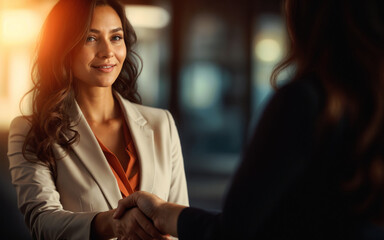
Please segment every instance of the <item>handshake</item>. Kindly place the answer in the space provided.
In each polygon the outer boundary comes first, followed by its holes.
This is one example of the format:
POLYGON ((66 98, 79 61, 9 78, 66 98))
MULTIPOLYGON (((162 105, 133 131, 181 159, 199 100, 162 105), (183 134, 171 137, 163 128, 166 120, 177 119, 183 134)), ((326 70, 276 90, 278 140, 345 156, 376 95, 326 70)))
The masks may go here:
POLYGON ((129 239, 169 239, 169 235, 177 237, 177 224, 179 213, 186 207, 183 206, 167 202, 152 194, 142 191, 134 193, 127 197, 119 201, 118 206, 115 210, 111 212, 112 214, 111 228, 114 236, 119 238, 120 240, 129 239))

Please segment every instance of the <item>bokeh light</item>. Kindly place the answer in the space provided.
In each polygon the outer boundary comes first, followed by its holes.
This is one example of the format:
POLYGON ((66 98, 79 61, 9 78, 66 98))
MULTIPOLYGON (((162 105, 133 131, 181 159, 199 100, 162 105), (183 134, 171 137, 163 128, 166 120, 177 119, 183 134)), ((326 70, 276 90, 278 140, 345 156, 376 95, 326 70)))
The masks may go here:
POLYGON ((280 45, 277 40, 267 38, 266 39, 262 39, 257 42, 255 46, 255 53, 258 58, 262 61, 269 62, 273 62, 279 59, 282 53, 280 45))
POLYGON ((135 5, 127 5, 126 10, 127 16, 133 27, 158 29, 167 26, 170 20, 170 16, 168 12, 163 8, 155 6, 135 5))

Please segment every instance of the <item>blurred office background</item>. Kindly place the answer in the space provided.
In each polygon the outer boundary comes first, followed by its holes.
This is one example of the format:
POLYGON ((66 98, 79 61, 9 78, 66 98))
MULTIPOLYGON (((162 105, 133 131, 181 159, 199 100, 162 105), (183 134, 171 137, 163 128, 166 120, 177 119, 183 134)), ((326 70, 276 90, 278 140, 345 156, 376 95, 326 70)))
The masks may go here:
MULTIPOLYGON (((138 38, 137 51, 144 61, 143 70, 139 80, 139 88, 144 104, 157 107, 169 109, 175 118, 182 144, 191 205, 213 210, 220 209, 229 182, 239 162, 242 149, 272 91, 269 82, 269 77, 274 66, 284 55, 286 47, 287 37, 281 12, 281 0, 124 0, 128 17, 137 31, 138 38)), ((30 71, 35 41, 45 17, 57 0, 0 0, 0 184, 2 209, 1 220, 2 225, 0 235, 6 238, 11 233, 10 239, 28 239, 29 237, 17 208, 15 191, 11 185, 6 154, 9 122, 22 111, 28 113, 27 104, 19 105, 20 99, 31 88, 30 71)))

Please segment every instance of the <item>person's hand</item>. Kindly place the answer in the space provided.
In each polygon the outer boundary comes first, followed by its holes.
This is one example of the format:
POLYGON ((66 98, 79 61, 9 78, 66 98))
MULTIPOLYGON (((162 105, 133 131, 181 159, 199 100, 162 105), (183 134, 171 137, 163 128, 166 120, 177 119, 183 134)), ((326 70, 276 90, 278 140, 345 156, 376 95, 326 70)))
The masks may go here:
POLYGON ((116 220, 117 219, 121 218, 127 209, 137 206, 144 214, 152 220, 155 226, 160 232, 165 233, 171 234, 173 236, 177 236, 177 223, 178 217, 180 213, 185 207, 180 205, 169 203, 150 193, 142 191, 138 191, 119 201, 118 206, 113 216, 116 220))
POLYGON ((115 219, 119 219, 124 213, 126 210, 135 207, 139 207, 140 210, 148 217, 153 220, 155 216, 156 212, 156 209, 162 204, 166 203, 166 202, 155 195, 142 191, 137 191, 139 192, 135 192, 127 197, 118 201, 118 206, 115 211, 113 216, 115 219))
POLYGON ((133 208, 119 213, 121 218, 113 220, 113 227, 114 235, 121 240, 127 239, 138 240, 143 239, 141 240, 160 239, 167 239, 167 237, 162 235, 154 226, 151 220, 146 217, 138 208, 133 208))

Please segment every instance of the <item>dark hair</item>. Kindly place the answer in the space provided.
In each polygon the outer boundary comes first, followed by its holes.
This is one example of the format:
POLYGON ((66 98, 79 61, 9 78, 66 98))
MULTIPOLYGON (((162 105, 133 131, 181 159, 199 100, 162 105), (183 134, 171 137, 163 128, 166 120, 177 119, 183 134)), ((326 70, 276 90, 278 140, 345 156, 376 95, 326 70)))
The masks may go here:
POLYGON ((112 87, 124 97, 132 102, 141 103, 141 99, 137 91, 137 79, 140 72, 140 66, 141 60, 132 49, 137 40, 135 32, 126 17, 124 7, 116 0, 60 0, 53 8, 49 14, 43 26, 32 71, 33 88, 28 93, 32 93, 32 114, 26 118, 31 122, 31 128, 26 137, 23 147, 23 153, 25 158, 31 161, 47 164, 53 172, 53 176, 56 178, 56 157, 53 151, 53 145, 58 144, 66 150, 79 138, 78 133, 73 128, 75 123, 68 113, 74 104, 73 75, 71 61, 71 56, 77 47, 84 43, 86 35, 89 30, 93 13, 96 6, 103 5, 111 6, 118 14, 122 23, 127 54, 121 72, 112 87), (33 153, 36 157, 32 157, 26 153, 33 153), (65 136, 72 136, 68 140, 65 136))
POLYGON ((355 134, 351 150, 351 158, 348 163, 353 169, 352 174, 339 185, 346 191, 350 191, 355 199, 355 210, 361 214, 367 214, 372 219, 382 217, 384 208, 384 162, 383 155, 384 131, 383 127, 384 117, 384 1, 380 0, 353 1, 347 0, 323 0, 319 1, 291 0, 285 0, 286 23, 291 42, 287 56, 275 69, 271 77, 272 84, 276 87, 277 76, 283 70, 293 65, 295 69, 293 80, 303 79, 310 75, 316 75, 320 80, 326 91, 326 106, 322 117, 325 124, 334 125, 345 115, 351 120, 351 129, 354 129, 355 134))

